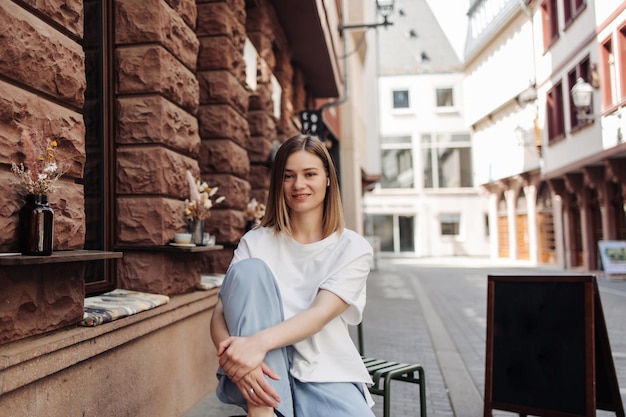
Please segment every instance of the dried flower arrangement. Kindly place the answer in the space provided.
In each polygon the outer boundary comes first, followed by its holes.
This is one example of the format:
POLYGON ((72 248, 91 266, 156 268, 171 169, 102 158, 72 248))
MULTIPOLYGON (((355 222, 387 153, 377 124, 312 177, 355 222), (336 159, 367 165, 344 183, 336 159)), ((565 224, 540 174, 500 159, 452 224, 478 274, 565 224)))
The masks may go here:
POLYGON ((256 224, 260 223, 265 214, 266 207, 263 203, 259 203, 254 197, 247 205, 243 212, 247 222, 253 222, 256 224))
POLYGON ((56 188, 55 183, 62 176, 65 171, 57 162, 58 143, 56 138, 31 129, 22 129, 21 139, 24 149, 25 159, 23 163, 17 164, 13 161, 11 170, 17 178, 15 184, 19 185, 22 189, 23 194, 48 195, 52 193, 56 188))
POLYGON ((190 197, 185 200, 184 213, 186 220, 203 220, 209 217, 211 208, 216 204, 223 202, 226 198, 223 196, 218 197, 213 200, 212 199, 218 191, 218 187, 209 187, 207 183, 195 179, 189 170, 186 174, 190 190, 190 197))

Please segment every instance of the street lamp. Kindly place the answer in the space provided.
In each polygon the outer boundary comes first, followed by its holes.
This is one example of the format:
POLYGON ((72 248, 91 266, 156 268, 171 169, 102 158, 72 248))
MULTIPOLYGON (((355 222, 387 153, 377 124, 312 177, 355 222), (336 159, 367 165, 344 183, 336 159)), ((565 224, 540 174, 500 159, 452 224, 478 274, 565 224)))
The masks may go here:
POLYGON ((576 118, 581 121, 586 120, 593 120, 593 114, 590 114, 593 92, 593 87, 588 83, 579 77, 570 92, 572 97, 573 103, 576 110, 576 118))
POLYGON ((376 0, 377 11, 383 18, 383 22, 366 24, 342 25, 337 26, 340 33, 344 30, 357 29, 365 29, 376 28, 381 26, 386 27, 394 24, 388 20, 390 15, 393 11, 394 5, 395 0, 376 0))

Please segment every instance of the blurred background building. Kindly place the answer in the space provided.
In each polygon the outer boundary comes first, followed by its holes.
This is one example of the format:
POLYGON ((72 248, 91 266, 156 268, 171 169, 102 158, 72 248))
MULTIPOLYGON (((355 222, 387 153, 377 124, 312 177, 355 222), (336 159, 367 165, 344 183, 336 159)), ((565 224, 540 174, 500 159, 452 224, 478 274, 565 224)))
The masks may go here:
MULTIPOLYGON (((396 0, 393 15, 394 26, 386 30, 378 30, 379 54, 378 64, 379 86, 379 147, 371 153, 379 155, 381 179, 367 189, 364 200, 366 233, 378 237, 382 254, 401 256, 487 256, 489 252, 488 206, 486 195, 476 184, 471 131, 465 120, 465 108, 472 99, 465 100, 463 62, 427 1, 396 0)), ((455 13, 462 13, 468 6, 462 7, 463 1, 457 2, 455 13)))
POLYGON ((598 241, 626 240, 625 211, 625 156, 623 107, 626 102, 626 3, 620 0, 512 1, 473 1, 468 13, 469 27, 465 53, 466 68, 465 91, 467 99, 467 121, 472 128, 477 182, 490 192, 491 256, 587 270, 600 270, 598 241))

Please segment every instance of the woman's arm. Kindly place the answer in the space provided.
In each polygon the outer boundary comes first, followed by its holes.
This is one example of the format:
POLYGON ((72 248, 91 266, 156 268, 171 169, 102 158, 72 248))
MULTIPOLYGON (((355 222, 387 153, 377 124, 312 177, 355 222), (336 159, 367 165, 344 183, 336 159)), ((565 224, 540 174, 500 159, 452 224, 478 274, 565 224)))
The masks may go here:
MULTIPOLYGON (((294 344, 307 338, 320 331, 325 325, 345 311, 349 306, 345 301, 330 291, 320 290, 309 308, 278 324, 258 332, 250 337, 230 337, 218 343, 218 354, 220 358, 220 364, 224 370, 235 383, 261 364, 267 352, 273 349, 294 344)), ((220 335, 216 332, 216 336, 220 335)))
POLYGON ((216 348, 216 350, 219 349, 219 344, 230 336, 224 317, 223 308, 222 302, 220 298, 218 301, 214 309, 210 322, 210 331, 212 340, 216 348))
MULTIPOLYGON (((239 388, 246 400, 257 406, 264 406, 277 407, 280 400, 280 396, 266 381, 263 374, 273 379, 281 379, 273 370, 263 363, 255 369, 252 369, 248 376, 247 381, 241 380, 233 381, 239 388), (257 395, 255 398, 250 398, 249 387, 256 387, 257 395)), ((230 335, 224 318, 222 301, 218 300, 211 318, 210 325, 211 336, 217 350, 219 351, 220 347, 220 343, 230 337, 230 335)))

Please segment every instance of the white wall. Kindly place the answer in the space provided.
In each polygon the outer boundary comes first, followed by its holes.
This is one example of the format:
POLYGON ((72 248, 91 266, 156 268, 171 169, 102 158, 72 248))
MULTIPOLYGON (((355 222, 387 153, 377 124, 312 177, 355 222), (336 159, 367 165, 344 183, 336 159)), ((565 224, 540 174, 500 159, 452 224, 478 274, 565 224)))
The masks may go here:
POLYGON ((414 189, 376 189, 364 195, 364 211, 369 214, 414 216, 414 232, 415 252, 411 254, 403 254, 423 257, 440 256, 489 256, 490 247, 485 228, 485 216, 488 210, 487 196, 483 194, 476 188, 451 188, 423 189, 421 150, 421 138, 424 133, 433 134, 444 133, 471 134, 463 116, 463 73, 448 73, 446 74, 429 74, 384 76, 379 79, 379 119, 381 136, 408 136, 412 137, 413 163, 416 185, 414 189), (439 213, 460 213, 460 234, 456 236, 441 236, 439 213), (454 88, 454 109, 436 109, 436 88, 454 88), (392 90, 409 90, 410 109, 393 109, 392 90))

